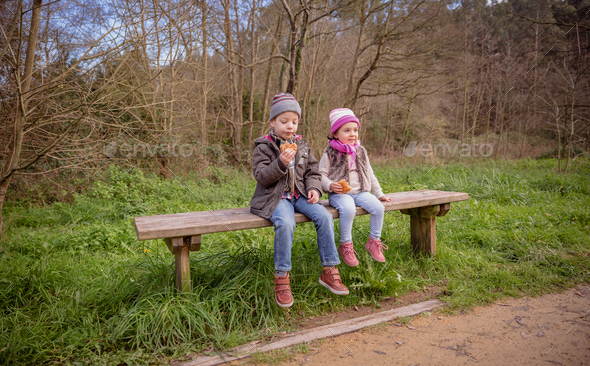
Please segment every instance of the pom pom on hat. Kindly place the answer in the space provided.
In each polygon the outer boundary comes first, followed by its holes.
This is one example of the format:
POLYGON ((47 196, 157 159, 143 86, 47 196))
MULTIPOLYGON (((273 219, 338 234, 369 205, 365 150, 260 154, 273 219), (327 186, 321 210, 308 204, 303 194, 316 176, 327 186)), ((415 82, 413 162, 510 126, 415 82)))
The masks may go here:
POLYGON ((333 134, 341 127, 345 124, 351 122, 356 122, 360 129, 360 124, 358 118, 355 116, 353 111, 347 108, 337 108, 330 112, 329 118, 331 125, 331 133, 333 134))
POLYGON ((277 93, 274 97, 271 106, 269 121, 271 121, 276 117, 282 113, 291 111, 297 113, 301 118, 301 109, 299 104, 295 98, 291 94, 287 93, 277 93))

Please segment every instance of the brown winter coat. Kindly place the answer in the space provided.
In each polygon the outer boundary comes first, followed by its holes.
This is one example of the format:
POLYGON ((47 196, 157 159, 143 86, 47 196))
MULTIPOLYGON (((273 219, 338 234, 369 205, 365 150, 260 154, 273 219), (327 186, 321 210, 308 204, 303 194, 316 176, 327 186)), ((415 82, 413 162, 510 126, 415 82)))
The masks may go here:
MULTIPOLYGON (((280 150, 269 135, 254 140, 256 146, 253 156, 253 173, 257 183, 255 191, 250 203, 250 212, 264 218, 269 219, 278 205, 287 186, 288 168, 279 158, 280 150)), ((298 135, 296 139, 297 149, 295 157, 295 174, 294 181, 296 190, 306 196, 311 190, 315 190, 321 195, 321 176, 318 169, 319 162, 313 155, 309 146, 298 135)))

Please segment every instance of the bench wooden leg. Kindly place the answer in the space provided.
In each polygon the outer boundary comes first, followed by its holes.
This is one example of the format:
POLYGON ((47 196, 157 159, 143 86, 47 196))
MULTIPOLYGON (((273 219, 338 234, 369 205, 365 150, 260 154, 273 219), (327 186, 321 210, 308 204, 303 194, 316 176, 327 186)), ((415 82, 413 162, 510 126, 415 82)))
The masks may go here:
POLYGON ((190 270, 190 266, 189 247, 183 246, 180 253, 176 253, 175 256, 176 283, 178 290, 182 292, 190 292, 192 288, 191 283, 190 270))
POLYGON ((435 255, 436 250, 436 228, 435 217, 429 218, 424 218, 417 216, 410 216, 411 224, 411 242, 414 253, 435 255))
POLYGON ((171 253, 175 255, 176 286, 179 291, 184 292, 190 292, 192 288, 190 273, 190 251, 196 251, 200 250, 201 240, 201 235, 193 236, 171 238, 166 238, 165 242, 171 253))
POLYGON ((450 210, 450 204, 444 204, 442 205, 438 205, 409 209, 403 209, 400 211, 404 214, 410 215, 411 235, 411 242, 414 253, 419 254, 425 254, 434 255, 436 251, 436 216, 443 216, 450 210))

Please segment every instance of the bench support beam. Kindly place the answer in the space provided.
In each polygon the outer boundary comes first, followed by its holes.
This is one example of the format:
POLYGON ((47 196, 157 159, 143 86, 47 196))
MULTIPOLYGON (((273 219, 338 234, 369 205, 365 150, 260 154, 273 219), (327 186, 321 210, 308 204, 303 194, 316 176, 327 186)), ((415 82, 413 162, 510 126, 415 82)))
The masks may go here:
POLYGON ((195 236, 191 236, 171 238, 166 238, 165 242, 171 253, 175 255, 176 286, 179 291, 184 292, 190 292, 192 288, 190 273, 190 251, 196 251, 200 250, 201 242, 201 238, 200 234, 195 236))
POLYGON ((450 209, 450 204, 446 204, 436 205, 410 209, 401 209, 402 214, 410 215, 411 242, 413 250, 415 254, 422 254, 435 255, 436 251, 436 216, 444 216, 450 209))

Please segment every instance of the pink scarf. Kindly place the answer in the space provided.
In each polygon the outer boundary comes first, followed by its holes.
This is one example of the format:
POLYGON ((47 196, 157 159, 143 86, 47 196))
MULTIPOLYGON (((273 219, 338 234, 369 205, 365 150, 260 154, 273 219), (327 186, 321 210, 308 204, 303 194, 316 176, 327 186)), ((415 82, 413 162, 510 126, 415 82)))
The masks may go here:
POLYGON ((339 155, 340 157, 342 153, 345 153, 351 155, 351 162, 350 166, 353 167, 352 166, 355 161, 356 155, 356 150, 360 145, 357 141, 354 145, 344 144, 338 140, 334 138, 329 143, 331 147, 340 152, 339 155))

